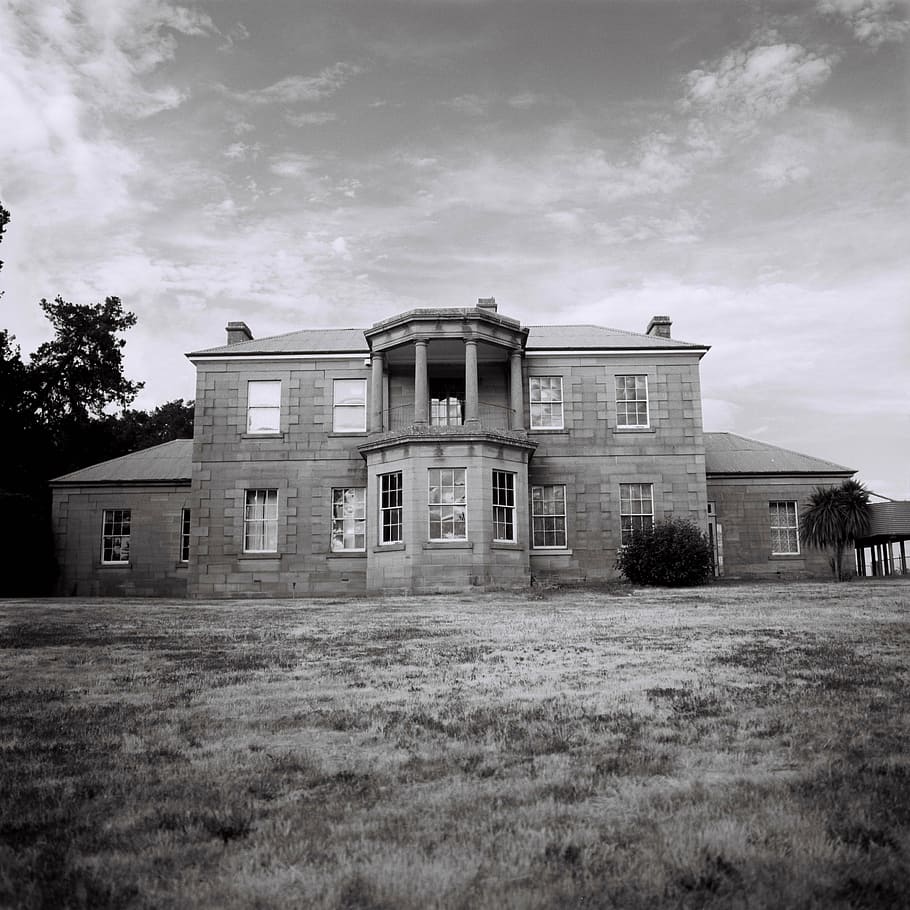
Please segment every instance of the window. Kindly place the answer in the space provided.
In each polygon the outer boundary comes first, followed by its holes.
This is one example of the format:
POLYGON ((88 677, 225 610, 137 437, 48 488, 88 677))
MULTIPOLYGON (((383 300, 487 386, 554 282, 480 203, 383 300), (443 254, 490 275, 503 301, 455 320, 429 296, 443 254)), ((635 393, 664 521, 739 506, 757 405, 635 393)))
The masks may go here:
POLYGON ((647 375, 619 375, 615 377, 616 391, 617 426, 621 428, 643 428, 649 426, 648 389, 647 375))
POLYGON ((429 485, 428 503, 429 519, 429 540, 467 540, 466 527, 466 468, 451 468, 449 469, 428 469, 429 485))
POLYGON ((493 540, 513 542, 516 540, 515 531, 515 473, 493 470, 493 540))
POLYGON ((401 472, 379 475, 380 491, 380 544, 400 543, 403 539, 402 476, 401 472))
POLYGON ((567 544, 566 523, 566 490, 565 485, 532 486, 531 504, 532 526, 532 544, 534 548, 565 548, 567 544))
POLYGON ((337 488, 332 491, 333 508, 332 515, 331 548, 332 552, 363 551, 365 547, 366 516, 365 511, 365 488, 337 488))
POLYGON ((798 555, 800 551, 799 546, 797 501, 792 501, 769 502, 771 543, 771 549, 772 555, 798 555))
POLYGON ((529 378, 530 400, 530 421, 532 429, 563 429, 563 403, 562 376, 533 376, 529 378))
POLYGON ((246 491, 244 519, 244 552, 277 552, 278 510, 278 491, 274 489, 252 489, 246 491))
POLYGON ((248 395, 247 434, 275 434, 280 432, 280 415, 281 381, 260 381, 248 381, 248 395))
POLYGON ((179 558, 181 562, 189 562, 190 539, 191 511, 189 508, 183 508, 181 513, 180 550, 179 558))
POLYGON ((102 550, 101 561, 107 564, 113 564, 128 563, 130 554, 130 534, 131 510, 126 509, 103 510, 102 550))
POLYGON ((624 546, 630 543, 634 534, 653 526, 653 485, 649 483, 620 484, 621 545, 624 546))
POLYGON ((366 428, 366 380, 358 379, 339 379, 334 381, 333 418, 333 432, 364 432, 366 428))

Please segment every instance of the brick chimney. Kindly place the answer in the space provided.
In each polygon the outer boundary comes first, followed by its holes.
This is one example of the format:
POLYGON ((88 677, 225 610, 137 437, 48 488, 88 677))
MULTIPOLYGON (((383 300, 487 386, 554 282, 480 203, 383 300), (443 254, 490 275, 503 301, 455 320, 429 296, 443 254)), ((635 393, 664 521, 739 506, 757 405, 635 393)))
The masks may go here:
POLYGON ((651 318, 645 334, 670 339, 671 335, 671 321, 669 317, 664 315, 656 315, 651 318))
POLYGON ((497 306, 495 297, 490 297, 488 298, 478 298, 477 308, 490 313, 497 313, 497 306))
POLYGON ((248 326, 242 321, 233 321, 228 323, 226 327, 227 337, 227 344, 230 345, 253 340, 253 336, 248 326))

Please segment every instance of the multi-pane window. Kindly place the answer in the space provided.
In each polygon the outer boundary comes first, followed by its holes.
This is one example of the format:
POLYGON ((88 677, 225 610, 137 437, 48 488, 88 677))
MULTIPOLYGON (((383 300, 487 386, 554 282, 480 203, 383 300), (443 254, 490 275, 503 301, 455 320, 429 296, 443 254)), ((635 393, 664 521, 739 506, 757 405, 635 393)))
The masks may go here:
POLYGON ((653 526, 653 485, 649 483, 630 483, 620 485, 621 546, 628 545, 635 534, 653 526))
POLYGON ((380 505, 380 544, 400 543, 403 539, 403 513, 402 472, 396 472, 379 475, 380 505))
POLYGON ((102 563, 116 564, 129 562, 130 546, 130 539, 131 509, 112 509, 103 511, 103 520, 101 558, 102 563))
POLYGON ((799 555, 798 515, 797 501, 777 501, 769 503, 771 547, 772 555, 799 555))
POLYGON ((248 382, 247 397, 247 433, 252 434, 271 434, 280 432, 280 415, 281 381, 263 381, 257 380, 248 382))
POLYGON ((428 470, 428 484, 429 540, 447 540, 466 539, 466 468, 450 468, 444 469, 434 468, 428 470))
POLYGON ((431 420, 431 425, 437 426, 456 425, 463 425, 463 401, 456 397, 451 396, 444 398, 431 398, 430 402, 431 420))
POLYGON ((366 513, 365 488, 335 488, 332 492, 332 515, 331 548, 333 552, 354 551, 363 551, 365 547, 366 513))
POLYGON ((515 531, 515 473, 494 470, 492 474, 493 512, 493 540, 513 542, 516 540, 515 531))
POLYGON ((189 562, 190 541, 191 511, 189 508, 183 508, 181 512, 180 551, 179 558, 181 562, 189 562))
POLYGON ((244 518, 244 544, 243 548, 245 552, 277 552, 278 518, 278 489, 251 489, 246 491, 244 518))
POLYGON ((617 375, 615 379, 616 391, 617 426, 621 428, 649 427, 648 388, 647 375, 617 375))
POLYGON ((531 495, 532 545, 536 548, 565 548, 567 544, 566 523, 566 489, 564 484, 532 486, 531 495))
POLYGON ((561 376, 533 376, 529 378, 530 423, 532 429, 562 429, 564 424, 563 411, 563 392, 561 376))
POLYGON ((333 432, 361 432, 366 430, 366 380, 358 379, 335 379, 333 393, 333 432))

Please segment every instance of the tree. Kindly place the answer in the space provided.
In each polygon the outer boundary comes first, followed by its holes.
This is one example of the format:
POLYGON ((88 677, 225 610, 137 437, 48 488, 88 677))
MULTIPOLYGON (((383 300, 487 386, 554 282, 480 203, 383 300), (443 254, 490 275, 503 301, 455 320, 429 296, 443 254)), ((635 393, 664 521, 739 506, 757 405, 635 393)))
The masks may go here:
POLYGON ((620 549, 617 561, 618 570, 633 584, 672 586, 684 586, 704 584, 711 577, 713 556, 711 547, 703 532, 693 523, 680 519, 672 519, 634 533, 630 543, 620 549))
POLYGON ((850 479, 835 487, 817 488, 810 497, 801 519, 801 536, 807 545, 820 550, 832 548, 831 566, 835 580, 842 581, 846 576, 843 566, 843 557, 848 546, 868 533, 870 518, 868 492, 860 482, 850 479))

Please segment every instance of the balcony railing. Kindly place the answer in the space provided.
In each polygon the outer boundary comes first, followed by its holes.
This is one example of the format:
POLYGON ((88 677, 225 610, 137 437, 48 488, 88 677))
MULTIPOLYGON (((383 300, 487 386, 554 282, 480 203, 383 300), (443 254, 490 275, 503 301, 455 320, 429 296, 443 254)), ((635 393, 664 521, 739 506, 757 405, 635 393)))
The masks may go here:
MULTIPOLYGON (((507 406, 481 400, 478 405, 478 416, 481 429, 508 430, 511 424, 512 409, 507 406)), ((388 409, 384 412, 384 429, 394 431, 413 426, 415 422, 415 405, 412 403, 388 409)), ((436 427, 461 427, 464 423, 464 411, 449 407, 430 408, 430 425, 436 427)))

